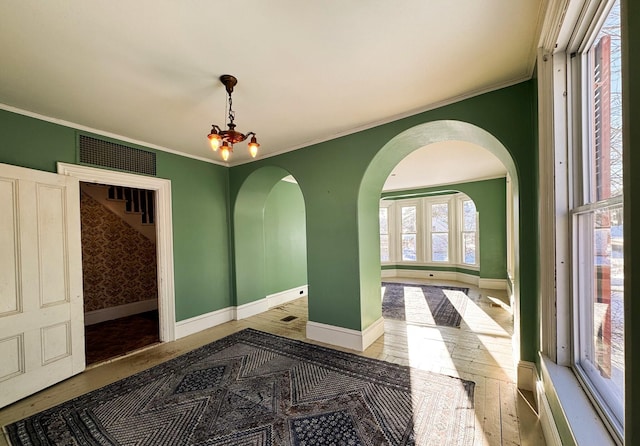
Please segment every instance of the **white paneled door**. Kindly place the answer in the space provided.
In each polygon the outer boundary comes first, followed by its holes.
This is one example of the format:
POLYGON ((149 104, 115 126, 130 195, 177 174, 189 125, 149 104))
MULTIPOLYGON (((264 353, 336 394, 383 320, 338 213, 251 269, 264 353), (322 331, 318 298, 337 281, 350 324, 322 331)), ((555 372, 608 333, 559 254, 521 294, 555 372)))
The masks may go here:
POLYGON ((3 164, 0 164, 0 408, 84 370, 85 364, 79 200, 79 182, 76 178, 3 164))

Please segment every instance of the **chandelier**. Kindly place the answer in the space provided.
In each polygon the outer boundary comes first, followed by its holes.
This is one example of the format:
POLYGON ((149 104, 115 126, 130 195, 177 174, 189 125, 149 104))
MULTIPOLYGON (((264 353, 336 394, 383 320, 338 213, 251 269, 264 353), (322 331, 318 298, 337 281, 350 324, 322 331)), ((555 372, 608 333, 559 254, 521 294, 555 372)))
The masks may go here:
POLYGON ((235 117, 235 113, 232 107, 232 94, 234 86, 237 84, 237 79, 231 75, 226 74, 219 77, 221 82, 226 88, 228 95, 228 117, 229 121, 227 130, 223 130, 218 126, 213 123, 211 131, 207 136, 210 142, 211 148, 216 152, 219 148, 223 160, 227 161, 233 149, 234 144, 244 141, 251 136, 250 141, 248 145, 251 156, 255 158, 257 154, 259 146, 254 132, 249 132, 244 134, 235 130, 236 126, 234 122, 235 117))

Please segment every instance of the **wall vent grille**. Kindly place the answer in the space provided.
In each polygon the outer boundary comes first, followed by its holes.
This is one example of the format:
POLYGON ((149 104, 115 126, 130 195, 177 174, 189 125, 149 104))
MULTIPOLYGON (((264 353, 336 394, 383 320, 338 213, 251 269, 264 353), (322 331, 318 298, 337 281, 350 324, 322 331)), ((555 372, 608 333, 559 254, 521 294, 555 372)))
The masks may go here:
POLYGON ((79 162, 124 171, 155 176, 156 174, 156 153, 133 148, 115 143, 94 138, 84 135, 79 135, 79 162))

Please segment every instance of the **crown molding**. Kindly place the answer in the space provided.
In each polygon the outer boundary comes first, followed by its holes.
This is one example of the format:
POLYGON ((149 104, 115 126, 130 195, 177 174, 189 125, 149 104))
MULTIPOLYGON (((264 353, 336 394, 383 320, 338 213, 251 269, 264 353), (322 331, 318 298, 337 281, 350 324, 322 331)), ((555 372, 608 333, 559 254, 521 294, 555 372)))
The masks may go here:
POLYGON ((86 126, 76 123, 44 115, 15 107, 6 104, 0 103, 0 110, 4 110, 10 112, 56 124, 82 131, 87 132, 133 144, 173 154, 209 163, 220 165, 226 167, 230 167, 228 163, 221 162, 203 157, 198 156, 179 151, 162 146, 131 138, 121 135, 86 126))

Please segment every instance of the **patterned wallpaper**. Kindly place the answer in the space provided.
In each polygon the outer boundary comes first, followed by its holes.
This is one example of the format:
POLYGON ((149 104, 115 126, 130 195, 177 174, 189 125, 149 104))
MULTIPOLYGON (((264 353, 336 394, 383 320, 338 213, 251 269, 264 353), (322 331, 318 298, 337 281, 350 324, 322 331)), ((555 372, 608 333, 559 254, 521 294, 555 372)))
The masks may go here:
POLYGON ((144 300, 157 298, 156 257, 155 244, 142 235, 86 193, 81 193, 82 252, 83 277, 85 312, 92 311, 144 300))

